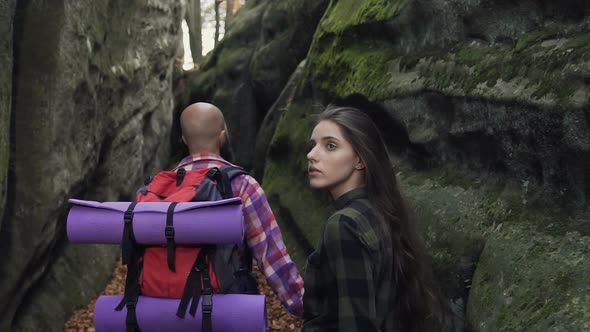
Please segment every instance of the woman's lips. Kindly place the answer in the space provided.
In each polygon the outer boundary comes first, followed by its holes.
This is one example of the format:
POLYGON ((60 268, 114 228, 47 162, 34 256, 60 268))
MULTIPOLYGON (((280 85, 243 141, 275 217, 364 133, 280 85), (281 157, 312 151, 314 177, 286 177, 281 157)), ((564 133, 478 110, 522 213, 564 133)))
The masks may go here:
POLYGON ((309 167, 308 172, 309 176, 315 176, 320 174, 321 173, 318 169, 313 167, 309 167))

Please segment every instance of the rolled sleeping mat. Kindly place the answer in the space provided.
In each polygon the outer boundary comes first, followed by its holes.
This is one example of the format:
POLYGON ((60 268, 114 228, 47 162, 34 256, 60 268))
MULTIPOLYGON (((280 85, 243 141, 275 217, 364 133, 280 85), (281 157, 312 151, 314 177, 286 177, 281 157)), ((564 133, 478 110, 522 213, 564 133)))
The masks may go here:
MULTIPOLYGON (((174 242, 181 245, 204 244, 237 244, 243 241, 244 231, 242 207, 242 203, 239 197, 214 201, 190 202, 176 203, 173 214, 174 242)), ((70 242, 77 243, 108 244, 121 244, 124 227, 124 216, 131 202, 101 202, 70 199, 71 206, 67 219, 67 235, 70 242)), ((136 241, 140 244, 151 245, 163 245, 167 243, 165 233, 168 210, 171 202, 138 202, 133 211, 132 226, 136 241)))
MULTIPOLYGON (((213 304, 211 316, 212 331, 219 332, 265 332, 267 325, 265 295, 223 294, 214 294, 212 300, 213 304)), ((139 296, 136 306, 136 316, 139 327, 142 332, 158 332, 162 331, 189 332, 197 332, 202 330, 202 323, 201 300, 200 300, 195 317, 187 313, 185 318, 180 318, 175 315, 181 300, 139 296)), ((95 304, 94 315, 95 332, 107 331, 112 332, 126 332, 126 308, 120 311, 114 310, 124 296, 100 296, 95 304)))

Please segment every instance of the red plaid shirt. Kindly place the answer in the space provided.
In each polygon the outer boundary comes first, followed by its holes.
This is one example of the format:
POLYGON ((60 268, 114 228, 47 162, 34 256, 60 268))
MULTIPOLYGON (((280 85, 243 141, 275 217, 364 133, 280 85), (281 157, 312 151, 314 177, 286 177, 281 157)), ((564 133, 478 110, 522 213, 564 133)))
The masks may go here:
MULTIPOLYGON (((232 180, 232 188, 234 196, 242 198, 247 243, 260 269, 264 274, 270 286, 277 295, 279 299, 289 312, 297 316, 302 315, 303 280, 288 253, 274 215, 270 207, 265 194, 259 183, 252 177, 248 175, 241 175, 232 180)), ((184 158, 174 170, 181 168, 189 170, 216 167, 227 165, 237 167, 215 154, 207 153, 201 153, 196 155, 190 155, 184 158)))

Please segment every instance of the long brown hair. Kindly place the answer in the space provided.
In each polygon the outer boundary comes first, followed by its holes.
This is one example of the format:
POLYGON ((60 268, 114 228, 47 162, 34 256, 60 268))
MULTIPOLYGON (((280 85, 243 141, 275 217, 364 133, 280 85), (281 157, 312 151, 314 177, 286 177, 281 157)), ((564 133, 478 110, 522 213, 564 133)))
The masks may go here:
POLYGON ((330 105, 318 116, 318 121, 331 121, 340 127, 345 138, 353 147, 365 166, 365 183, 369 200, 373 206, 386 224, 391 233, 393 253, 392 262, 397 294, 392 301, 393 309, 400 321, 402 331, 442 331, 443 302, 434 286, 431 267, 423 244, 416 231, 416 225, 408 210, 398 187, 395 171, 391 165, 387 150, 378 128, 368 115, 356 108, 330 105))

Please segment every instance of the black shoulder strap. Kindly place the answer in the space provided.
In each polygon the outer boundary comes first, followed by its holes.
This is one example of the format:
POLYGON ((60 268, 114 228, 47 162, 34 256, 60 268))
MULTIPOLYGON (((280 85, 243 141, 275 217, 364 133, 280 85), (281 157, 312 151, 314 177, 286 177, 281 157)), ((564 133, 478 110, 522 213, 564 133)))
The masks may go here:
POLYGON ((231 166, 228 165, 220 167, 212 167, 207 174, 205 179, 200 184, 195 197, 196 201, 225 199, 233 197, 231 182, 234 178, 242 174, 247 174, 244 170, 231 166))
POLYGON ((228 179, 231 181, 236 177, 243 174, 247 175, 248 173, 244 170, 240 168, 228 165, 225 165, 219 168, 221 172, 227 174, 228 179))
POLYGON ((219 168, 221 175, 221 185, 219 189, 222 194, 223 198, 229 198, 233 197, 233 194, 231 185, 231 181, 238 176, 244 174, 248 174, 243 169, 235 167, 228 165, 226 165, 219 168))
MULTIPOLYGON (((229 198, 233 197, 233 193, 231 187, 231 181, 240 175, 247 175, 248 173, 244 170, 240 168, 235 167, 228 165, 220 167, 220 171, 223 176, 222 179, 225 179, 225 181, 229 187, 229 191, 226 192, 230 195, 223 198, 229 198)), ((252 263, 253 257, 252 253, 247 244, 246 238, 244 238, 245 255, 244 259, 246 260, 247 264, 246 268, 250 271, 252 271, 252 263)))

